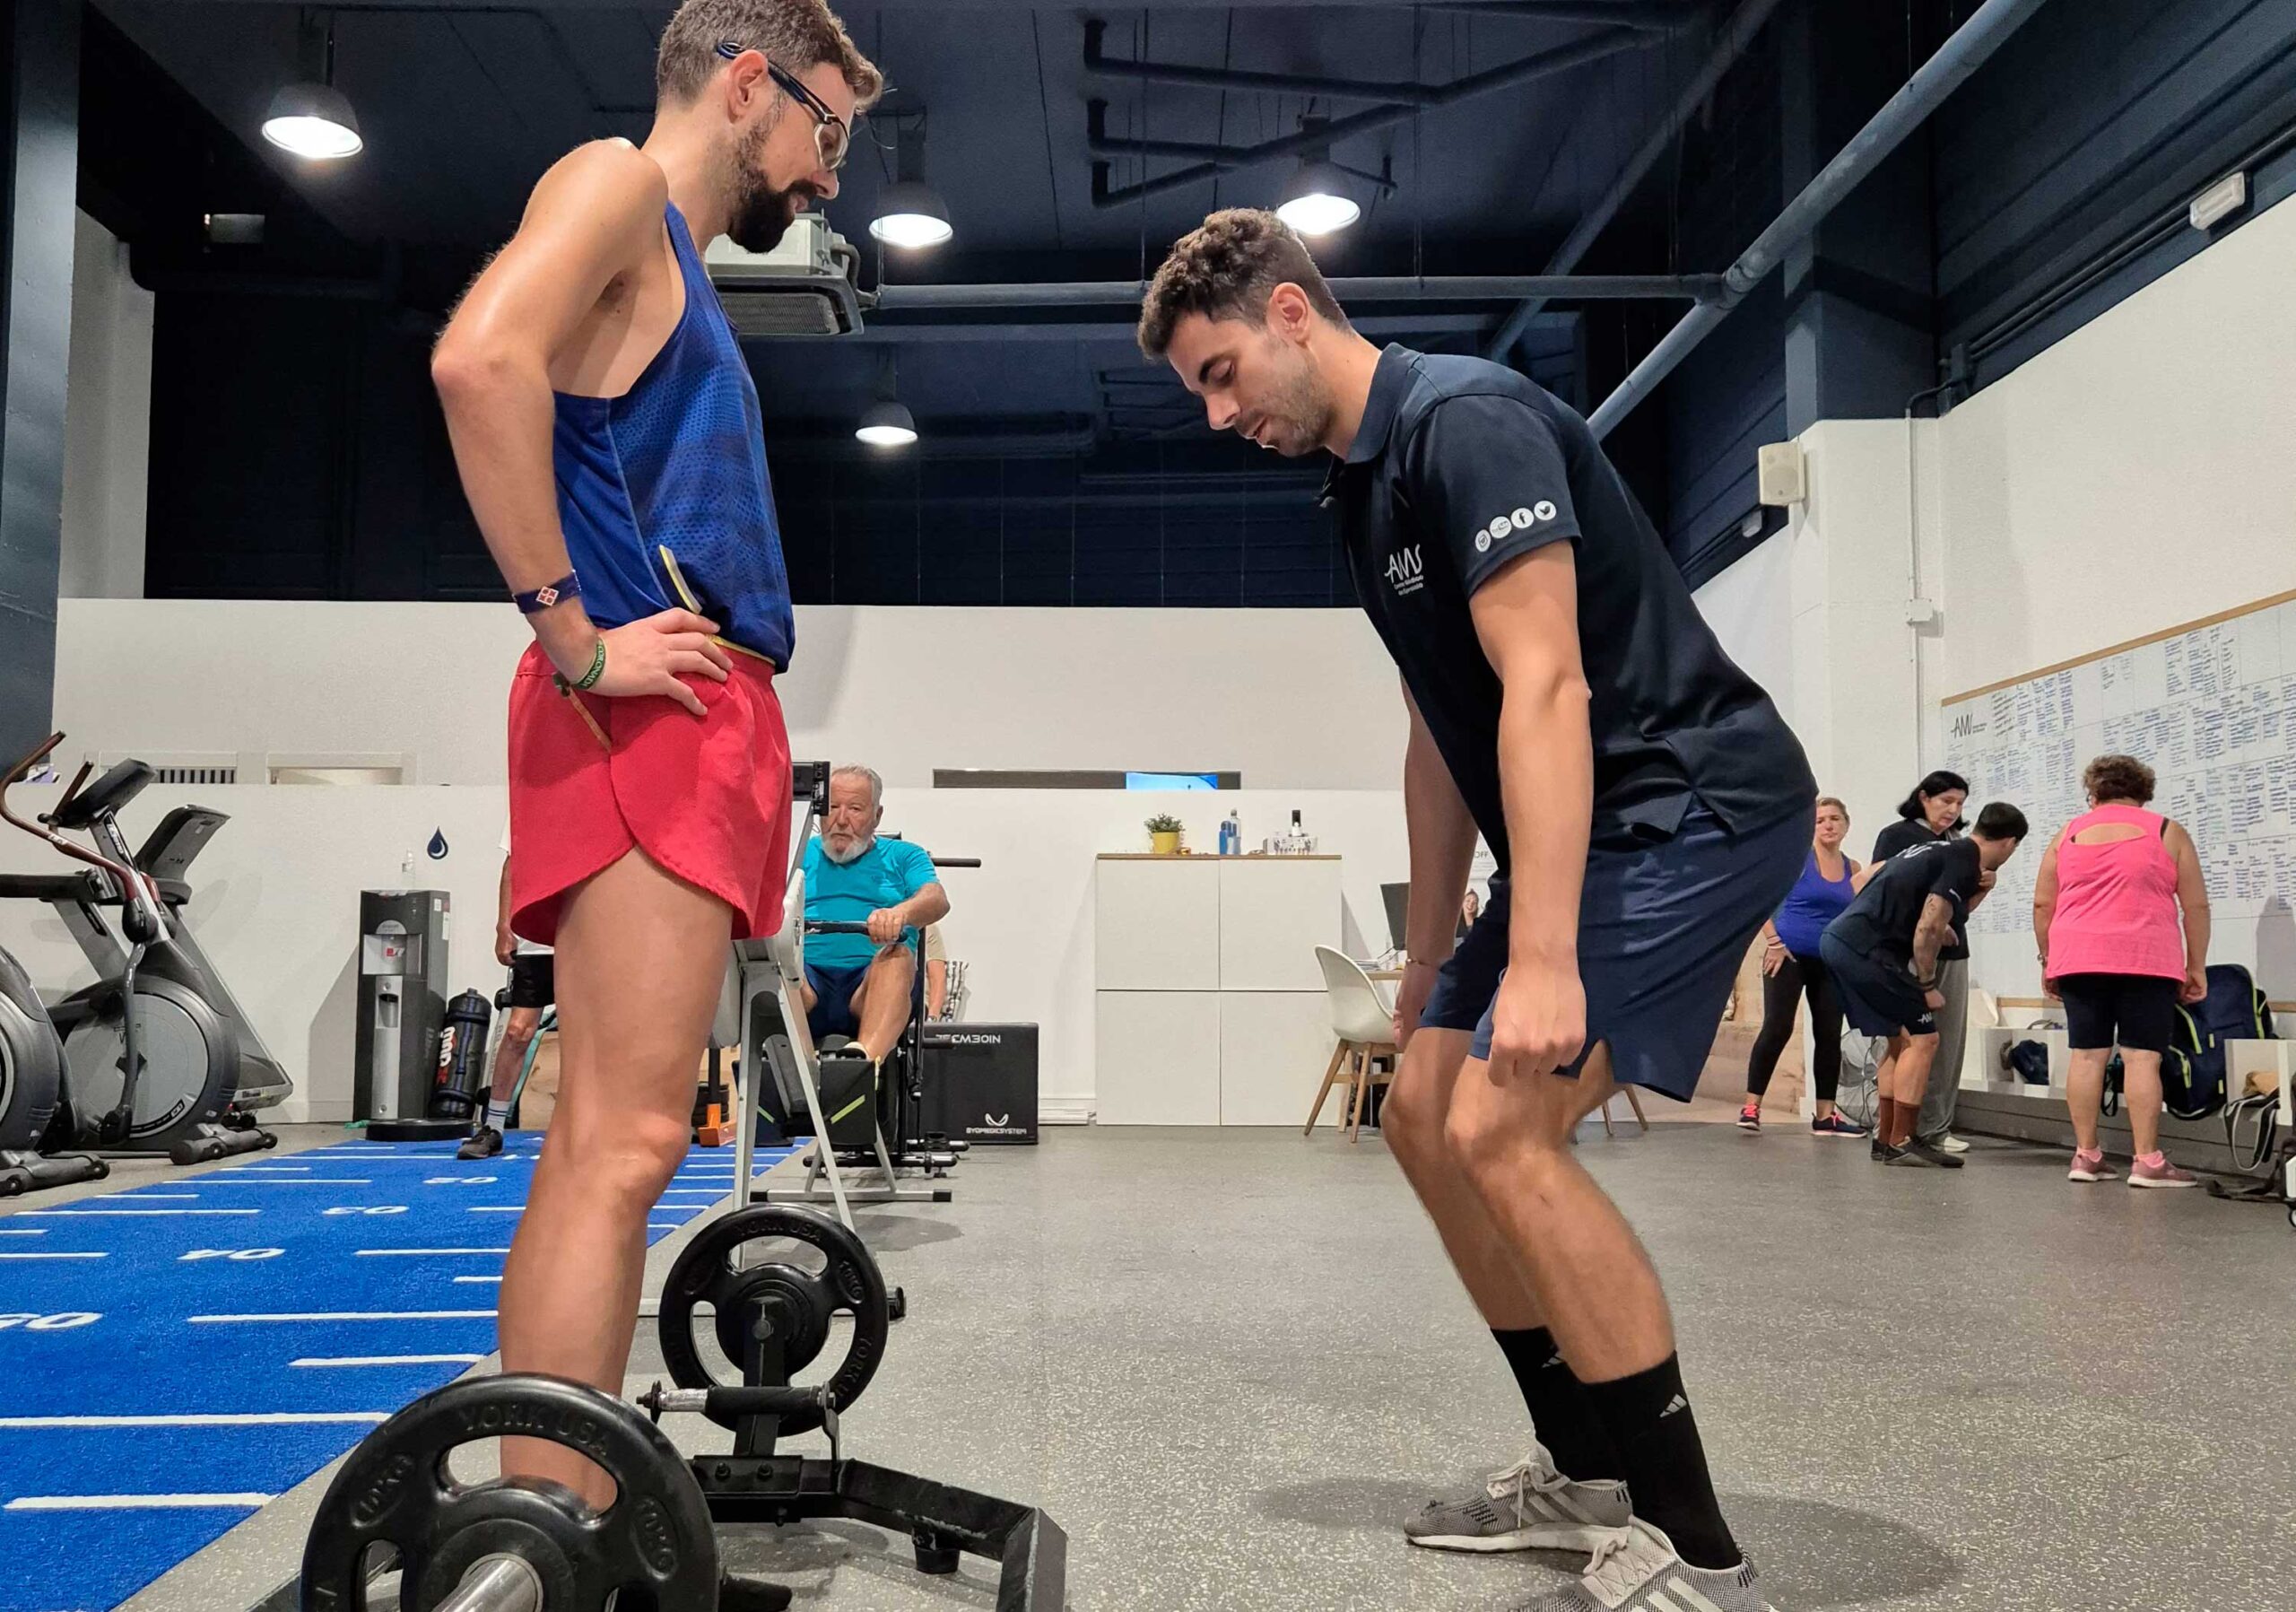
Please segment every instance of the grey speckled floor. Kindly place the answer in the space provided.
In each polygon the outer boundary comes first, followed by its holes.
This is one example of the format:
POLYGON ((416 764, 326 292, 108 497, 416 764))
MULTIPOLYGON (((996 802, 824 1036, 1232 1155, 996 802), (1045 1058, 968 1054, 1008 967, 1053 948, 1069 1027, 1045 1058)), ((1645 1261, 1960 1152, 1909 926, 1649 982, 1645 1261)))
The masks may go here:
MULTIPOLYGON (((1959 1175, 1876 1170, 1859 1146, 1665 1125, 1646 1137, 1589 1137, 1585 1155, 1648 1240, 1674 1294, 1689 1379, 1730 1513, 1783 1612, 1872 1607, 1997 1612, 2229 1612, 2296 1605, 2296 1447, 2283 1402, 2296 1374, 2296 1242, 2279 1214, 2181 1195, 2066 1186, 2057 1156, 1983 1145, 1959 1175)), ((871 1212, 864 1228, 912 1303, 878 1379, 846 1422, 855 1454, 1048 1506, 1070 1535, 1072 1608, 1493 1608, 1562 1582, 1568 1563, 1449 1558, 1405 1547, 1395 1525, 1425 1494, 1519 1455, 1527 1432, 1510 1383, 1383 1148, 1284 1132, 1051 1131, 1040 1150, 978 1151, 958 1172, 955 1204, 871 1212)), ((988 1607, 987 1574, 920 1581, 898 1542, 859 1527, 735 1540, 734 1564, 782 1574, 822 1612, 988 1607)), ((134 1612, 237 1609, 291 1569, 316 1479, 128 1603, 134 1612)), ((648 1327, 632 1383, 659 1371, 648 1327)))

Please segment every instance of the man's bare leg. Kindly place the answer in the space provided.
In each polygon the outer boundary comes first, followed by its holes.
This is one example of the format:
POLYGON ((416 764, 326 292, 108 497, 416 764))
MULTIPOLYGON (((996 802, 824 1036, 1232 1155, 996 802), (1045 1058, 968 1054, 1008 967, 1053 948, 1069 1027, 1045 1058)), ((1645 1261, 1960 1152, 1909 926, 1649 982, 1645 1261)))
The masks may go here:
POLYGON ((1613 1090, 1608 1050, 1596 1047, 1576 1080, 1551 1076, 1495 1080, 1486 1061, 1469 1059, 1456 1081, 1445 1137, 1503 1238, 1510 1246, 1568 1364, 1614 1448, 1639 1519, 1666 1534, 1683 1561, 1702 1569, 1735 1568, 1741 1558, 1718 1507, 1677 1364, 1670 1315, 1655 1269, 1627 1221, 1572 1154, 1572 1129, 1613 1090))
POLYGON ((873 1063, 881 1063, 896 1046, 909 1020, 915 963, 908 946, 897 944, 881 950, 850 998, 858 1030, 855 1039, 873 1063))
POLYGON ((1622 1475, 1617 1455, 1577 1380, 1557 1349, 1517 1253, 1445 1142, 1445 1119, 1474 1038, 1469 1031, 1422 1027, 1412 1036, 1380 1112, 1380 1131, 1429 1215, 1457 1273, 1516 1379, 1537 1436, 1556 1470, 1575 1482, 1569 1515, 1583 1526, 1573 1529, 1564 1516, 1540 1517, 1535 1510, 1493 1521, 1474 1495, 1464 1504, 1433 1505, 1406 1527, 1413 1542, 1439 1547, 1476 1550, 1535 1547, 1591 1549, 1606 1525, 1623 1526, 1627 1507, 1614 1483, 1622 1475))
POLYGON ((1597 1048, 1577 1080, 1551 1076, 1507 1082, 1493 1081, 1487 1062, 1468 1059, 1457 1077, 1445 1136, 1453 1157, 1523 1270, 1539 1310, 1581 1381, 1603 1381, 1647 1370, 1674 1352, 1671 1323, 1657 1275, 1627 1221, 1572 1155, 1571 1131, 1612 1090, 1608 1049, 1597 1048))
POLYGON ((507 1010, 503 1035, 498 1048, 491 1073, 489 1094, 490 1107, 505 1108, 512 1102, 528 1050, 539 1032, 540 1009, 529 1007, 513 1007, 507 1010))
POLYGON ((1883 1054, 1876 1068, 1876 1102, 1872 1136, 1876 1144, 1887 1143, 1894 1124, 1896 1067, 1906 1043, 1906 1037, 1901 1033, 1894 1033, 1885 1039, 1883 1054))
POLYGON ((1896 1102, 1892 1130, 1883 1138, 1891 1146, 1902 1147, 1916 1129, 1922 1099, 1939 1044, 1939 1036, 1933 1033, 1907 1035, 1895 1064, 1896 1102))
POLYGON ((1421 1028, 1411 1038, 1380 1112, 1381 1133, 1437 1230, 1445 1250, 1486 1324, 1495 1331, 1526 1329, 1544 1324, 1533 1291, 1511 1248, 1445 1142, 1444 1129, 1454 1088, 1474 1038, 1470 1031, 1421 1028))
MULTIPOLYGON (((731 909, 633 850, 569 895, 559 929, 557 963, 561 1067, 559 1101, 500 1286, 499 1329, 505 1372, 547 1372, 621 1393, 639 1302, 648 1216, 688 1150, 697 1070, 720 990, 731 928, 731 909)), ((610 1500, 613 1486, 599 1468, 561 1445, 543 1441, 504 1440, 504 1472, 552 1478, 578 1489, 594 1507, 610 1500)))

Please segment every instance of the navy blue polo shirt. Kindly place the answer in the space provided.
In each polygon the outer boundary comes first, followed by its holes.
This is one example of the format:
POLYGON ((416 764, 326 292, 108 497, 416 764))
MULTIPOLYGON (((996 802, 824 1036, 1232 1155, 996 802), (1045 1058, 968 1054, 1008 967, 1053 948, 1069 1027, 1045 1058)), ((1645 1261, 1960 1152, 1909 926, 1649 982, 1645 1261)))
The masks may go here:
POLYGON ((1497 754, 1501 684, 1483 654, 1467 606, 1473 593, 1511 560, 1559 540, 1574 544, 1580 653, 1587 684, 1594 762, 1593 846, 1622 850, 1670 838, 1694 800, 1738 833, 1812 809, 1816 786, 1801 747, 1766 693, 1729 659, 1697 610, 1676 565, 1582 418, 1535 383, 1508 368, 1472 357, 1422 354, 1391 344, 1379 358, 1364 417, 1349 453, 1326 481, 1358 597, 1395 659, 1432 737, 1501 871, 1510 866, 1497 754))

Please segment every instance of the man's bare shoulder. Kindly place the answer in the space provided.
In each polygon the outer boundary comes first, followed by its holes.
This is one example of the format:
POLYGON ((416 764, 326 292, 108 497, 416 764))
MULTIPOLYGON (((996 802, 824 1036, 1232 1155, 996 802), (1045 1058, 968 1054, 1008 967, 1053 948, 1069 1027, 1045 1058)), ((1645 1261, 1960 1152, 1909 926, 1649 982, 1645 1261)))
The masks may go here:
POLYGON ((667 178, 656 162, 626 139, 612 138, 589 142, 566 153, 544 174, 530 196, 524 223, 569 213, 581 213, 620 232, 657 228, 669 195, 667 178))

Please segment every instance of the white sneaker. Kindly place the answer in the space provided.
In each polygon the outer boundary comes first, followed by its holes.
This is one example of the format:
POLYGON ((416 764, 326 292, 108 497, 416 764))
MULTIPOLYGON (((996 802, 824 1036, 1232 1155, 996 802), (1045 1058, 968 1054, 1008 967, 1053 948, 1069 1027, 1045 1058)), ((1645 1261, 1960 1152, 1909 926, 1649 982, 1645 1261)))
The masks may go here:
POLYGON ((1970 1151, 1970 1143, 1952 1134, 1948 1133, 1936 1140, 1934 1145, 1949 1153, 1955 1154, 1964 1154, 1970 1151))
POLYGON ((1755 1574, 1750 1564, 1722 1570, 1695 1569, 1681 1560, 1665 1532, 1637 1518, 1628 1531, 1597 1548, 1580 1583, 1519 1604, 1514 1612, 1777 1612, 1755 1588, 1755 1574))
POLYGON ((1579 1482, 1559 1474, 1544 1445, 1537 1445, 1532 1457, 1489 1477, 1481 1491, 1455 1500, 1432 1502, 1405 1525, 1407 1540, 1423 1547, 1485 1554, 1538 1549, 1594 1552, 1625 1535, 1631 1513, 1625 1485, 1615 1481, 1579 1482))

